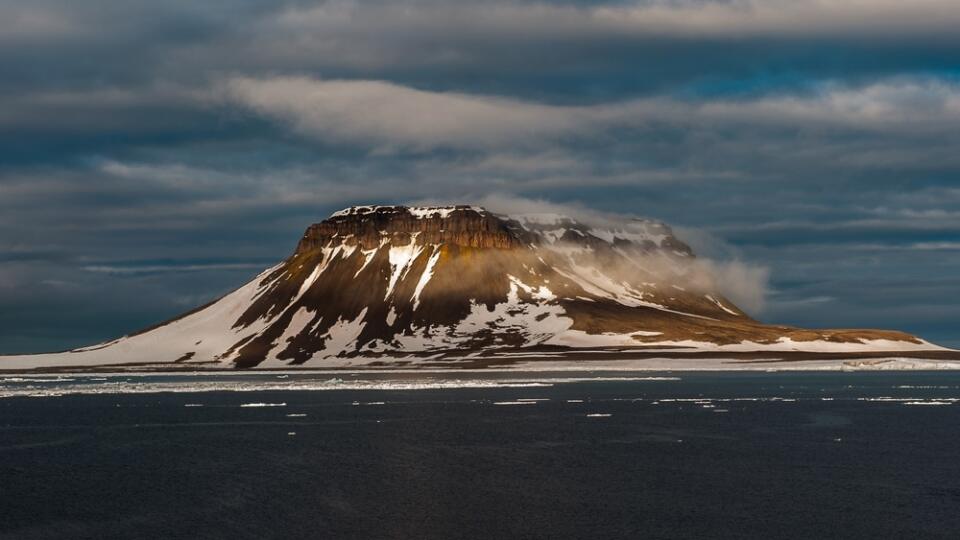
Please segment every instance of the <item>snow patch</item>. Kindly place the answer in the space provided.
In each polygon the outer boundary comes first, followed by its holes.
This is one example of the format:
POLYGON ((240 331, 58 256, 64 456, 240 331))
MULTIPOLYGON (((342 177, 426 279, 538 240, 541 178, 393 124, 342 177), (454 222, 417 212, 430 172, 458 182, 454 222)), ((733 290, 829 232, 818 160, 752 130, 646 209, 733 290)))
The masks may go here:
POLYGON ((390 279, 386 293, 385 300, 390 297, 396 284, 406 275, 412 263, 419 255, 423 251, 423 246, 416 245, 413 239, 407 246, 391 247, 389 253, 389 260, 391 267, 391 274, 390 279))
POLYGON ((288 346, 289 341, 301 334, 313 318, 313 313, 305 307, 300 307, 291 318, 289 323, 283 334, 273 344, 274 348, 268 356, 268 358, 274 358, 288 346))
POLYGON ((364 257, 364 262, 354 275, 354 278, 358 277, 361 272, 365 269, 374 258, 376 253, 379 249, 379 247, 368 250, 361 250, 361 252, 364 257))
POLYGON ((414 291, 413 300, 413 309, 416 310, 418 308, 420 300, 420 295, 424 288, 431 279, 435 265, 439 259, 441 252, 440 246, 435 246, 433 254, 431 255, 414 291))
POLYGON ((331 218, 336 218, 350 216, 359 216, 379 212, 396 213, 405 212, 419 219, 438 217, 444 219, 450 216, 454 211, 461 210, 467 210, 485 214, 485 210, 481 207, 473 206, 451 206, 417 207, 391 206, 367 205, 369 206, 355 206, 346 208, 338 211, 331 214, 331 218))
POLYGON ((545 344, 556 345, 580 348, 587 347, 634 346, 640 344, 633 336, 652 336, 661 335, 661 332, 640 331, 624 334, 613 333, 589 334, 580 330, 569 329, 556 335, 544 342, 545 344))
POLYGON ((340 352, 347 352, 356 348, 356 341, 366 324, 363 320, 367 311, 366 306, 353 321, 344 321, 338 317, 337 322, 333 324, 325 335, 325 338, 323 351, 329 355, 335 355, 340 352))
POLYGON ((740 315, 727 307, 717 299, 708 293, 705 297, 708 300, 712 302, 726 312, 733 315, 740 315))

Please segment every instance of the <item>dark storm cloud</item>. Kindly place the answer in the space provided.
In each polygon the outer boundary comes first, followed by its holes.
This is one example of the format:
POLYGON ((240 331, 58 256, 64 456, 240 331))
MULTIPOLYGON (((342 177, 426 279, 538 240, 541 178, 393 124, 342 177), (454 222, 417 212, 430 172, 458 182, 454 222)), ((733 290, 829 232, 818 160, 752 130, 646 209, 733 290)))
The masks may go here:
POLYGON ((960 224, 960 6, 951 0, 584 2, 264 2, 0 1, 0 329, 0 350, 23 351, 79 345, 147 325, 224 292, 290 251, 304 226, 349 203, 424 200, 477 201, 496 194, 655 217, 687 228, 687 235, 716 238, 699 246, 770 268, 772 289, 764 318, 795 324, 898 327, 956 345, 960 290, 960 224))

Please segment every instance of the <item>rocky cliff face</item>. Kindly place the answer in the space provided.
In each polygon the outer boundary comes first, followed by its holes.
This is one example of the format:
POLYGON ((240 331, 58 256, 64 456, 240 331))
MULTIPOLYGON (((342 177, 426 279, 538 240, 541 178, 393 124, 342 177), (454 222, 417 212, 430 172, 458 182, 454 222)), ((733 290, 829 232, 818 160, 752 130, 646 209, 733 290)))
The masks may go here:
POLYGON ((152 364, 172 363, 232 367, 347 366, 466 365, 486 365, 508 355, 613 354, 638 354, 642 351, 795 350, 861 351, 882 346, 899 350, 931 347, 917 338, 897 332, 799 329, 758 324, 704 280, 692 251, 663 224, 642 219, 602 225, 582 223, 565 216, 543 214, 503 216, 472 206, 433 207, 363 206, 345 209, 308 228, 290 257, 241 288, 210 305, 152 329, 105 344, 56 356, 50 361, 74 363, 127 363, 134 359, 152 364))
POLYGON ((443 244, 452 246, 507 249, 524 247, 531 239, 519 229, 511 226, 503 218, 497 217, 480 208, 468 206, 457 206, 442 208, 411 209, 401 206, 350 207, 333 215, 328 219, 308 227, 297 248, 297 253, 335 245, 357 246, 365 250, 377 248, 386 242, 392 246, 403 246, 412 242, 417 245, 443 244))

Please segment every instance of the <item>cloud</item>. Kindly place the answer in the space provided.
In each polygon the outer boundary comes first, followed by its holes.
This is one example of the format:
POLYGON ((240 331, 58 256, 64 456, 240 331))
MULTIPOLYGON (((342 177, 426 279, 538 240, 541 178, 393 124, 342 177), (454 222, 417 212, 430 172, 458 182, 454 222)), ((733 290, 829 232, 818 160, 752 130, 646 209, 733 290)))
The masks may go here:
POLYGON ((286 122, 299 132, 321 139, 423 148, 449 146, 488 147, 540 139, 574 131, 579 125, 577 109, 557 107, 508 99, 451 92, 428 92, 381 81, 320 80, 302 77, 283 77, 270 79, 235 78, 227 82, 225 92, 228 99, 262 114, 286 122))
MULTIPOLYGON (((435 0, 359 1, 282 1, 269 4, 232 0, 216 5, 184 1, 103 0, 98 2, 40 0, 28 3, 0 2, 0 67, 4 72, 0 93, 6 100, 41 93, 135 92, 147 95, 154 84, 204 86, 210 78, 229 72, 252 78, 308 74, 334 79, 388 80, 407 87, 565 101, 628 99, 634 95, 738 88, 748 93, 805 84, 806 80, 836 78, 864 81, 902 72, 952 71, 960 41, 953 29, 960 25, 960 8, 951 0, 855 0, 613 1, 592 3, 489 0, 471 3, 452 3, 435 0)), ((154 107, 174 99, 161 93, 153 97, 154 107)))
POLYGON ((748 263, 740 260, 718 261, 707 259, 699 259, 697 263, 701 269, 702 274, 708 281, 705 287, 708 290, 717 290, 747 312, 756 315, 762 313, 766 307, 771 270, 766 266, 748 263))
POLYGON ((891 0, 746 0, 722 1, 718 0, 686 1, 653 0, 592 8, 589 11, 594 19, 626 31, 695 36, 714 35, 737 37, 754 34, 767 35, 817 35, 815 36, 889 33, 899 35, 923 32, 948 32, 951 25, 960 22, 960 6, 949 0, 919 0, 908 3, 891 0))
MULTIPOLYGON (((428 40, 442 37, 465 41, 483 36, 503 39, 550 40, 559 42, 590 37, 655 37, 672 36, 690 39, 709 37, 743 38, 747 36, 773 36, 888 35, 949 35, 960 20, 960 8, 951 0, 921 0, 905 3, 894 0, 695 0, 691 1, 649 0, 577 4, 566 2, 523 2, 493 1, 469 5, 429 1, 382 2, 339 1, 287 8, 272 19, 269 24, 293 33, 324 31, 338 37, 348 29, 361 35, 428 40)), ((330 42, 326 34, 314 42, 330 42)))
POLYGON ((67 14, 60 10, 49 7, 11 3, 0 4, 0 44, 5 40, 22 39, 38 40, 46 37, 75 35, 78 31, 77 27, 67 14))
MULTIPOLYGON (((684 227, 682 233, 675 233, 682 242, 694 236, 698 248, 702 250, 688 268, 679 284, 700 291, 721 293, 749 313, 756 314, 763 312, 769 292, 770 270, 767 266, 749 263, 735 255, 731 255, 731 248, 721 240, 707 233, 684 227), (705 253, 725 259, 705 257, 705 253)), ((629 230, 634 219, 647 217, 599 211, 576 204, 561 204, 549 201, 491 194, 478 202, 492 212, 508 215, 548 213, 568 216, 589 226, 598 227, 610 227, 629 230)), ((655 258, 646 258, 639 262, 641 267, 674 284, 677 278, 672 264, 664 265, 655 258)), ((619 269, 606 268, 607 271, 633 273, 637 267, 631 267, 619 269)), ((436 201, 416 201, 416 204, 431 203, 436 201)))
POLYGON ((651 130, 668 126, 716 132, 733 126, 760 131, 791 126, 795 129, 882 132, 895 128, 900 134, 949 134, 960 127, 960 84, 934 79, 897 79, 851 89, 835 83, 821 83, 816 92, 789 96, 771 96, 748 100, 717 99, 707 100, 683 100, 661 97, 585 106, 563 106, 490 96, 420 90, 383 81, 355 80, 323 80, 305 77, 257 79, 239 77, 227 80, 220 92, 227 101, 284 123, 303 135, 320 140, 421 150, 435 148, 505 148, 520 145, 541 145, 565 138, 588 139, 612 134, 616 130, 651 130))
POLYGON ((942 242, 919 242, 911 244, 907 249, 930 251, 960 251, 960 242, 956 241, 952 242, 948 241, 942 242))

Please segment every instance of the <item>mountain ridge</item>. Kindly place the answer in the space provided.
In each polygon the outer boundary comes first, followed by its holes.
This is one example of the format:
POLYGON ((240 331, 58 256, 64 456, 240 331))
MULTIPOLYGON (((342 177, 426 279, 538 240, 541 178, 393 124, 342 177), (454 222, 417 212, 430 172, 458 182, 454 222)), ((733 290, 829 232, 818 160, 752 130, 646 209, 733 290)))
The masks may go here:
MULTIPOLYGON (((54 355, 33 355, 35 367, 66 365, 118 365, 140 363, 154 366, 244 368, 339 367, 483 366, 482 358, 541 354, 545 358, 649 351, 746 353, 752 351, 869 354, 879 351, 911 352, 944 350, 907 333, 878 330, 809 330, 759 323, 718 292, 690 249, 663 223, 640 219, 594 226, 561 214, 496 214, 476 205, 428 207, 353 206, 307 227, 290 257, 224 297, 167 322, 103 344, 54 355)), ((31 362, 17 362, 0 357, 0 369, 31 362)))

